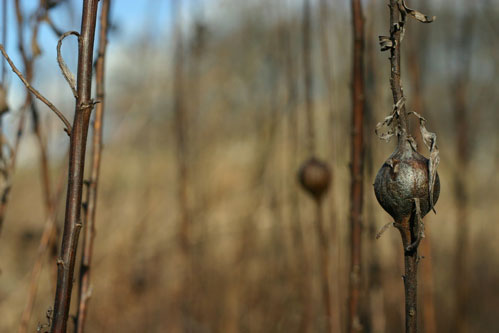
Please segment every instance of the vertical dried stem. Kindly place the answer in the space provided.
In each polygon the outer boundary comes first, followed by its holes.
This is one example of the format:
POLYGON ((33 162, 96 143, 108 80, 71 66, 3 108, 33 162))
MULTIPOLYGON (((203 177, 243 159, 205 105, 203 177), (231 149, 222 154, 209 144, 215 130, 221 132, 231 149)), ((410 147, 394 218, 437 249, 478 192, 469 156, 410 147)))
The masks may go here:
POLYGON ((96 20, 98 4, 98 0, 84 0, 83 5, 81 30, 78 45, 77 95, 74 118, 70 140, 68 184, 65 219, 61 250, 58 265, 57 286, 54 304, 54 312, 51 333, 66 332, 70 304, 75 262, 79 233, 81 226, 80 220, 82 196, 86 142, 90 117, 94 102, 91 97, 93 51, 96 20))
POLYGON ((333 324, 333 318, 339 314, 333 312, 331 297, 329 262, 329 246, 324 227, 322 207, 322 199, 316 199, 316 232, 319 239, 319 254, 320 258, 321 280, 321 286, 323 297, 326 316, 326 323, 327 331, 331 333, 335 332, 333 324))
MULTIPOLYGON (((8 8, 7 4, 8 0, 3 0, 2 3, 2 33, 1 38, 2 36, 2 42, 1 42, 4 47, 6 47, 7 39, 7 8, 8 8)), ((6 65, 4 61, 2 61, 1 76, 1 84, 5 84, 6 65)))
POLYGON ((360 0, 352 0, 353 28, 353 72, 352 95, 353 108, 352 117, 352 151, 351 174, 350 211, 350 219, 351 229, 350 233, 351 243, 349 296, 349 313, 348 328, 349 332, 358 332, 362 330, 362 325, 360 315, 361 299, 361 243, 362 221, 363 191, 363 165, 364 153, 363 130, 365 98, 364 67, 364 22, 360 0))
MULTIPOLYGON (((300 211, 298 193, 294 181, 289 190, 289 201, 291 206, 293 243, 295 244, 296 256, 298 262, 299 280, 299 293, 301 302, 303 306, 303 310, 298 331, 306 333, 310 331, 311 326, 312 308, 312 304, 309 279, 309 266, 305 251, 304 238, 301 230, 300 211)), ((290 146, 290 157, 288 163, 290 167, 290 174, 294 173, 295 169, 298 164, 298 134, 297 93, 298 89, 297 84, 297 77, 294 54, 292 48, 292 32, 287 28, 283 33, 282 41, 285 54, 285 67, 287 86, 288 135, 290 146)))
POLYGON ((76 318, 76 332, 84 333, 85 321, 88 310, 88 302, 91 295, 91 267, 93 252, 93 246, 95 234, 95 227, 98 187, 102 149, 103 121, 103 116, 105 104, 105 70, 106 52, 111 0, 102 0, 101 14, 100 19, 98 53, 95 70, 96 72, 96 89, 97 99, 99 102, 96 106, 93 125, 92 154, 91 173, 87 191, 86 204, 86 209, 84 215, 84 221, 85 231, 83 241, 83 247, 82 258, 80 266, 80 275, 78 295, 78 310, 76 318))
MULTIPOLYGON (((411 214, 411 218, 407 218, 402 221, 397 221, 399 230, 401 234, 404 251, 405 272, 404 276, 405 300, 406 333, 412 333, 417 332, 417 269, 418 257, 417 246, 410 251, 405 250, 416 238, 412 231, 412 226, 414 222, 415 214, 411 214)), ((400 13, 398 5, 399 0, 390 0, 389 8, 390 12, 390 36, 394 45, 390 49, 390 81, 394 105, 403 98, 403 92, 401 84, 401 52, 400 48, 401 44, 400 13)), ((406 143, 408 134, 407 117, 405 107, 403 104, 400 110, 398 119, 401 131, 398 137, 398 144, 403 150, 406 143)))
POLYGON ((468 326, 468 282, 467 265, 469 249, 469 212, 466 177, 462 176, 469 174, 470 144, 470 131, 468 111, 468 102, 467 95, 472 53, 472 49, 473 13, 468 13, 461 24, 461 31, 458 42, 458 71, 452 89, 454 93, 454 124, 457 135, 456 153, 457 159, 457 168, 454 178, 455 198, 457 222, 456 249, 454 266, 456 279, 455 292, 455 307, 454 322, 455 326, 452 331, 460 333, 469 331, 468 326))
MULTIPOLYGON (((328 0, 321 0, 319 7, 319 12, 321 32, 321 46, 322 60, 324 79, 327 89, 327 93, 329 124, 329 137, 332 142, 330 142, 331 165, 333 165, 336 157, 336 137, 334 127, 334 111, 333 90, 334 86, 332 68, 330 60, 328 27, 330 10, 328 0)), ((337 273, 340 263, 338 259, 339 247, 336 220, 336 215, 335 198, 333 194, 333 189, 331 189, 329 202, 331 223, 330 242, 333 248, 334 268, 337 273)), ((334 279, 337 281, 331 285, 331 313, 335 315, 331 319, 332 330, 338 333, 341 329, 341 303, 339 289, 340 291, 340 279, 334 279)), ((331 184, 334 184, 334 175, 333 168, 331 168, 331 184)))
POLYGON ((315 152, 315 134, 314 129, 313 104, 312 93, 313 89, 312 84, 312 67, 311 63, 310 26, 310 0, 304 0, 303 7, 303 14, 302 29, 303 39, 302 50, 304 74, 304 83, 307 123, 307 149, 312 156, 315 152))
MULTIPOLYGON (((191 288, 190 281, 192 276, 191 249, 191 219, 188 201, 188 145, 187 130, 188 110, 186 106, 184 92, 184 50, 181 23, 182 25, 182 2, 177 0, 173 11, 175 53, 174 56, 173 80, 174 116, 174 129, 176 144, 177 170, 177 194, 180 217, 179 242, 179 246, 183 268, 183 280, 180 287, 179 294, 180 313, 182 325, 189 325, 187 319, 190 315, 191 288)), ((184 326, 184 330, 188 330, 188 326, 184 326)))
MULTIPOLYGON (((432 254, 430 226, 426 222, 425 229, 425 241, 421 243, 421 250, 422 254, 426 259, 421 262, 421 280, 424 286, 422 293, 422 321, 424 332, 429 333, 433 333, 437 332, 436 321, 436 314, 434 298, 434 278, 431 258, 432 254)), ((425 45, 421 39, 421 30, 416 37, 416 42, 411 44, 409 52, 407 53, 409 66, 408 71, 413 88, 412 98, 414 111, 424 116, 424 107, 422 87, 423 87, 421 71, 421 57, 425 52, 425 45)), ((419 147, 424 144, 416 127, 412 126, 411 134, 416 140, 419 147)))

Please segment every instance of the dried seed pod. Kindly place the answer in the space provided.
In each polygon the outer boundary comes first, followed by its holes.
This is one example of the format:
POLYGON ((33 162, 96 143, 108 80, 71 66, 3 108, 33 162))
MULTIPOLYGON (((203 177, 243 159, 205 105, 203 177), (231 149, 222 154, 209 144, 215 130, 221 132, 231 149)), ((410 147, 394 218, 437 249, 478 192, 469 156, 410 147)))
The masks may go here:
POLYGON ((298 178, 300 183, 305 190, 317 200, 321 199, 322 197, 327 191, 329 187, 330 183, 331 176, 329 168, 326 163, 314 157, 304 162, 300 168, 298 174, 298 178))
MULTIPOLYGON (((409 142, 406 142, 405 146, 399 147, 394 152, 385 162, 377 174, 374 185, 375 194, 378 201, 383 208, 393 217, 396 222, 400 222, 404 218, 410 216, 414 209, 414 198, 418 198, 420 202, 421 217, 425 216, 431 209, 429 191, 429 160, 417 152, 413 150, 409 142)), ((440 189, 439 177, 437 173, 435 181, 433 193, 433 205, 438 200, 440 189)))

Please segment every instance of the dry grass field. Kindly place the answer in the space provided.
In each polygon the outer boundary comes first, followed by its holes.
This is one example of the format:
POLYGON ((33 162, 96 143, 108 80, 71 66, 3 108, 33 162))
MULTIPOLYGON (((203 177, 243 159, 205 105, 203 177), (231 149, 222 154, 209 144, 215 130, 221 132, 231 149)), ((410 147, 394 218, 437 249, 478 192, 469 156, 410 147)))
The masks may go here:
MULTIPOLYGON (((291 1, 254 1, 200 1, 183 7, 184 73, 185 146, 180 155, 177 148, 178 122, 174 114, 173 45, 172 20, 168 17, 161 32, 153 38, 144 15, 154 15, 154 1, 148 1, 137 20, 143 20, 143 33, 127 38, 116 13, 107 58, 104 146, 97 206, 97 220, 87 332, 303 332, 303 314, 310 310, 310 332, 326 332, 320 282, 320 262, 313 201, 299 188, 296 172, 307 155, 301 53, 301 5, 291 1), (182 221, 186 210, 189 218, 188 251, 182 247, 182 221), (291 95, 285 57, 291 57, 296 93, 291 95), (188 175, 183 182, 179 175, 179 162, 183 157, 188 175), (186 208, 178 197, 181 186, 186 190, 186 208), (196 14, 196 6, 205 6, 205 16, 196 14)), ((420 111, 428 120, 428 128, 437 134, 441 157, 439 169, 441 193, 435 210, 426 217, 426 237, 422 244, 419 280, 421 332, 451 332, 455 326, 456 287, 466 283, 468 332, 496 332, 499 300, 499 136, 497 132, 499 23, 498 1, 479 1, 471 8, 445 1, 425 1, 422 10, 438 17, 431 26, 410 22, 404 41, 403 80, 409 110, 417 108, 416 98, 423 99, 420 111), (470 152, 466 174, 459 174, 457 139, 464 134, 456 130, 454 80, 460 69, 459 55, 463 53, 459 38, 465 14, 470 14, 472 51, 466 90, 467 133, 470 152), (456 276, 457 234, 456 179, 461 179, 466 187, 469 227, 464 259, 466 276, 456 276), (418 93, 411 72, 418 62, 422 88, 418 93)), ((374 133, 375 124, 389 114, 392 107, 387 54, 379 52, 377 36, 386 33, 388 18, 385 2, 364 1, 366 24, 366 102, 361 297, 366 332, 402 332, 404 325, 403 255, 398 231, 393 227, 376 240, 376 231, 391 219, 376 202, 372 186, 376 172, 396 145, 379 140, 374 133)), ((312 1, 312 56, 317 155, 329 164, 334 178, 323 208, 330 258, 332 298, 339 311, 337 318, 341 331, 346 331, 349 263, 351 24, 349 1, 330 1, 326 24, 333 88, 327 89, 322 62, 318 1, 312 1)), ((46 218, 36 140, 28 122, 21 146, 0 243, 0 332, 16 332, 27 298, 31 271, 46 218)), ((69 145, 58 121, 41 103, 42 125, 47 137, 52 189, 56 189, 68 170, 64 154, 69 145)), ((35 304, 28 331, 33 333, 54 301, 56 267, 51 251, 46 252, 35 304)), ((36 64, 37 86, 72 112, 70 89, 49 88, 50 80, 60 72, 47 73, 41 58, 36 64)), ((57 223, 60 237, 64 218, 65 194, 63 190, 57 205, 57 223)), ((11 135, 19 118, 15 103, 4 125, 11 135)), ((55 42, 40 46, 55 50, 55 42)), ((418 1, 410 1, 411 7, 420 7, 418 1)), ((67 9, 52 17, 55 22, 67 9)), ((428 157, 428 151, 422 146, 419 150, 428 157)))

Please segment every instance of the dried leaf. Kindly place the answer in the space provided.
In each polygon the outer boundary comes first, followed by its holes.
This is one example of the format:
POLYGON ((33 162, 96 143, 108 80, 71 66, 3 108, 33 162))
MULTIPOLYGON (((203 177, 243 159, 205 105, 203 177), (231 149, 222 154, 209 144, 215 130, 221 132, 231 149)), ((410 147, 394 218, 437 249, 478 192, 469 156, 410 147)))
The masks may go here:
POLYGON ((424 142, 426 146, 430 151, 429 164, 429 189, 430 203, 430 207, 435 213, 433 198, 433 192, 434 186, 436 179, 437 168, 440 161, 438 145, 436 143, 437 138, 436 134, 428 131, 425 126, 427 120, 416 112, 411 112, 408 114, 412 114, 419 118, 420 124, 420 131, 424 142))
POLYGON ((379 230, 376 235, 376 239, 379 239, 385 231, 389 229, 390 227, 394 226, 394 222, 390 222, 382 226, 379 230))
POLYGON ((379 36, 379 42, 381 49, 381 51, 386 51, 390 49, 394 46, 393 42, 390 37, 386 36, 379 36))
POLYGON ((395 134, 395 131, 392 125, 392 124, 394 116, 393 114, 385 118, 383 122, 379 122, 376 126, 375 131, 376 134, 379 138, 388 142, 395 134), (387 132, 385 133, 380 133, 379 130, 384 126, 388 126, 389 128, 387 132))
POLYGON ((413 227, 413 232, 416 236, 416 239, 410 244, 406 247, 406 251, 408 252, 412 251, 418 247, 422 239, 425 238, 424 229, 424 225, 423 221, 421 217, 420 200, 419 198, 414 198, 416 218, 416 222, 413 227))
POLYGON ((436 18, 435 16, 430 17, 425 15, 418 11, 410 8, 406 5, 405 0, 402 0, 401 3, 404 11, 411 16, 417 20, 423 23, 429 23, 433 22, 436 18))
POLYGON ((389 116, 385 117, 384 121, 377 124, 375 130, 376 135, 381 139, 388 142, 394 135, 399 135, 400 131, 399 125, 395 126, 394 119, 400 115, 400 110, 405 103, 405 99, 403 96, 397 103, 393 105, 392 114, 389 116), (388 131, 385 133, 380 133, 380 129, 384 126, 388 126, 388 131))

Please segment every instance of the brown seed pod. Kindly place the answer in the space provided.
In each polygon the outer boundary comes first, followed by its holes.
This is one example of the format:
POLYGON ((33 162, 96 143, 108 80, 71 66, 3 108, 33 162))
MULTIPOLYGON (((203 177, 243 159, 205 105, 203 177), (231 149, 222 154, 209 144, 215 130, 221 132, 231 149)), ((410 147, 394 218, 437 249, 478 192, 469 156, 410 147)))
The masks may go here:
MULTIPOLYGON (((419 198, 420 202, 421 217, 425 216, 430 210, 429 181, 429 160, 411 148, 409 141, 403 149, 397 148, 393 154, 387 159, 377 174, 374 185, 374 189, 376 197, 381 206, 393 217, 396 222, 400 222, 404 218, 410 216, 415 207, 414 198, 419 198)), ((435 181, 433 193, 433 205, 438 200, 440 189, 439 177, 437 173, 435 181)))
POLYGON ((326 163, 314 157, 312 157, 303 163, 299 170, 298 174, 298 178, 301 185, 305 190, 317 200, 321 199, 322 197, 327 191, 329 187, 330 183, 331 176, 329 168, 326 163))

